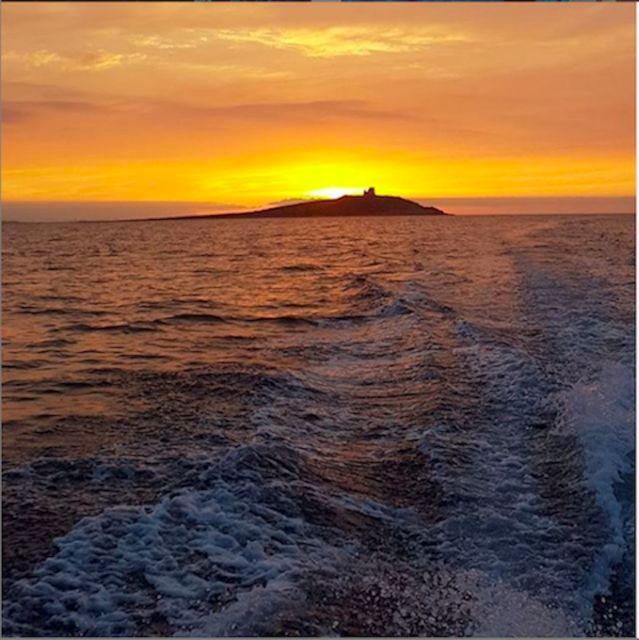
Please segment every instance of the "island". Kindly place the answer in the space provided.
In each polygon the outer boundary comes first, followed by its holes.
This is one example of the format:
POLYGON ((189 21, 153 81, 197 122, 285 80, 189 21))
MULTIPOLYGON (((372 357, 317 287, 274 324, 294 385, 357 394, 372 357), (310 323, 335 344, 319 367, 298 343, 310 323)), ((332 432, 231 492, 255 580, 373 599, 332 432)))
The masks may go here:
POLYGON ((378 216, 415 216, 446 215, 444 211, 433 207, 423 206, 415 202, 397 196, 380 196, 375 193, 375 188, 366 189, 362 196, 347 195, 334 199, 308 201, 261 210, 243 213, 237 213, 219 214, 211 217, 222 218, 283 218, 316 217, 378 216))
POLYGON ((396 196, 381 196, 376 194, 373 186, 360 195, 347 195, 334 199, 312 200, 255 211, 213 214, 203 214, 172 217, 168 219, 216 219, 281 218, 343 217, 367 216, 420 216, 449 215, 440 209, 430 206, 424 206, 412 201, 396 196))

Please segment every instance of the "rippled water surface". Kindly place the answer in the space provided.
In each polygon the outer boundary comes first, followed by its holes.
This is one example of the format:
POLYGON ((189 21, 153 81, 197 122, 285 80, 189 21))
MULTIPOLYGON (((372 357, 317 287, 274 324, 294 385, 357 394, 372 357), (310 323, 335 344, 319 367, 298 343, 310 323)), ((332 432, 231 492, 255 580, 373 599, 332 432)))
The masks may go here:
POLYGON ((634 219, 628 216, 527 217, 179 221, 95 224, 5 224, 3 231, 3 616, 5 633, 35 635, 620 635, 634 632, 634 219))

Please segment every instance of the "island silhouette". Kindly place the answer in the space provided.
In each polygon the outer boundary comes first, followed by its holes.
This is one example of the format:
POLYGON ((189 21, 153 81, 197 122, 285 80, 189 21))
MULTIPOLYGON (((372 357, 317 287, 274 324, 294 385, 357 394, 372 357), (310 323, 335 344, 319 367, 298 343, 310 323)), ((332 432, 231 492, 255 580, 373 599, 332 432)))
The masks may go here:
POLYGON ((197 214, 182 216, 165 217, 160 219, 196 219, 207 218, 211 219, 248 218, 284 218, 370 216, 420 216, 449 215, 440 209, 430 206, 424 206, 410 200, 395 196, 381 196, 376 194, 374 187, 365 190, 362 195, 345 195, 335 199, 324 199, 312 200, 253 211, 213 214, 197 214))
POLYGON ((400 216, 446 215, 444 211, 433 207, 424 206, 412 201, 396 196, 381 196, 376 194, 374 187, 370 187, 361 195, 345 195, 335 199, 315 200, 280 206, 251 212, 219 214, 214 217, 271 218, 326 217, 361 216, 400 216))

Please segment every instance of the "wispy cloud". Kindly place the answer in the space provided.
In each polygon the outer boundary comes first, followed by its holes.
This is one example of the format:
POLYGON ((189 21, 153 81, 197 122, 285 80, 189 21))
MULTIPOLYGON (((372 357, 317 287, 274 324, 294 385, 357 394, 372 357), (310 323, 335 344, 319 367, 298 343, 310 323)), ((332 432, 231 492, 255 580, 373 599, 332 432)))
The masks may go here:
POLYGON ((133 35, 128 38, 129 42, 134 45, 139 47, 164 50, 193 49, 209 40, 203 33, 193 35, 193 31, 189 30, 188 34, 183 37, 164 37, 156 35, 147 35, 139 34, 133 35))
POLYGON ((55 52, 44 49, 28 52, 7 51, 3 52, 3 59, 6 61, 16 61, 28 66, 36 68, 42 67, 56 63, 60 63, 63 58, 55 52))
POLYGON ((102 51, 95 53, 91 53, 78 57, 73 62, 81 69, 99 70, 108 69, 114 67, 118 67, 126 64, 137 63, 146 59, 146 55, 139 53, 118 53, 102 51))
POLYGON ((52 98, 45 95, 33 99, 5 100, 3 118, 6 123, 17 123, 40 116, 72 113, 76 115, 112 113, 138 113, 148 120, 152 116, 188 120, 191 124, 241 119, 271 122, 323 122, 339 120, 406 120, 416 117, 401 110, 386 110, 377 108, 366 100, 331 100, 300 102, 288 101, 274 102, 236 103, 212 107, 177 101, 156 99, 152 101, 122 96, 100 96, 71 94, 66 98, 61 87, 52 98))
POLYGON ((214 37, 222 40, 239 43, 255 43, 278 49, 292 49, 310 57, 367 56, 382 53, 398 53, 415 51, 438 44, 466 41, 467 37, 460 33, 395 29, 350 28, 337 27, 324 29, 275 29, 271 28, 220 30, 213 33, 214 37))
POLYGON ((138 52, 130 53, 124 53, 101 51, 73 54, 63 54, 44 49, 31 52, 8 51, 3 53, 4 61, 15 61, 27 67, 36 68, 53 66, 68 71, 98 71, 146 60, 146 55, 138 52))
POLYGON ((306 102, 277 102, 246 104, 235 104, 219 107, 189 107, 185 105, 173 105, 182 110, 187 109, 194 114, 215 117, 223 117, 261 119, 274 122, 278 119, 293 120, 372 119, 392 120, 409 118, 410 116, 400 111, 392 111, 375 108, 364 100, 325 100, 306 102))
POLYGON ((101 106, 91 102, 80 101, 76 100, 27 100, 23 101, 13 101, 5 102, 3 106, 3 121, 8 124, 24 121, 44 112, 73 113, 75 114, 99 112, 104 110, 101 106))

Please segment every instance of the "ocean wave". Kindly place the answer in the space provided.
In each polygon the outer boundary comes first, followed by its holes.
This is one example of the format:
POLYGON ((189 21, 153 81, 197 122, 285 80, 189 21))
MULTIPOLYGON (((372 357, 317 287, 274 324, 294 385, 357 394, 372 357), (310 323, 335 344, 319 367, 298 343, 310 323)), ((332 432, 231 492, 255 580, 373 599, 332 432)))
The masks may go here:
MULTIPOLYGON (((109 508, 95 516, 85 518, 54 542, 57 550, 26 579, 16 582, 5 596, 4 629, 5 635, 40 635, 129 636, 133 635, 228 636, 279 635, 282 629, 297 625, 301 635, 411 635, 574 636, 575 622, 560 611, 479 571, 456 569, 443 564, 421 538, 431 535, 414 509, 394 508, 369 498, 322 490, 303 455, 276 437, 274 442, 263 434, 250 444, 231 448, 218 462, 176 460, 188 485, 165 494, 156 503, 109 508), (361 543, 362 519, 379 532, 375 551, 361 543), (394 539, 398 538, 409 557, 397 557, 394 539)), ((129 482, 146 469, 129 460, 112 465, 97 460, 83 464, 83 474, 96 483, 129 482)), ((49 460, 57 475, 75 469, 71 462, 49 460)))
POLYGON ((298 273, 313 272, 322 272, 326 270, 322 265, 318 264, 311 264, 297 263, 299 264, 285 265, 279 268, 284 272, 298 273))
POLYGON ((348 545, 334 538, 329 542, 321 537, 321 531, 302 519, 295 493, 285 487, 277 473, 264 476, 259 468, 242 466, 247 453, 268 470, 271 465, 257 451, 230 451, 206 480, 208 488, 184 488, 163 497, 156 503, 138 507, 115 507, 81 521, 69 533, 56 541, 57 553, 35 570, 31 579, 18 581, 4 602, 4 632, 10 635, 135 635, 150 631, 154 621, 162 620, 173 633, 200 635, 251 635, 269 630, 265 609, 288 607, 303 596, 295 584, 304 572, 328 573, 351 554, 348 545))
POLYGON ((180 313, 162 319, 161 323, 180 322, 189 322, 206 324, 215 323, 225 323, 233 320, 219 315, 204 313, 180 313))
POLYGON ((66 334, 81 333, 103 332, 122 333, 130 333, 151 332, 157 330, 157 322, 153 321, 151 322, 125 322, 106 324, 99 324, 77 323, 70 325, 66 325, 55 330, 66 334))

